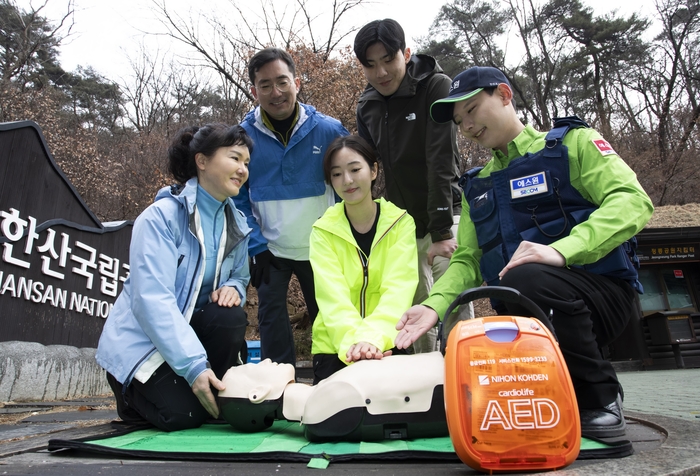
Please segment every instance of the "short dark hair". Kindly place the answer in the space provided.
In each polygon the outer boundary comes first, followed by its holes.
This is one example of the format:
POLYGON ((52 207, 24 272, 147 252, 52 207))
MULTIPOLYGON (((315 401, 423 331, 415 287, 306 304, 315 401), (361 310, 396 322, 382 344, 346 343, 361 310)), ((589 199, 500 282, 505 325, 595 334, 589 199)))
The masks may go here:
POLYGON ((348 135, 346 136, 340 136, 333 140, 326 151, 323 161, 323 169, 325 181, 330 184, 331 182, 331 165, 333 157, 338 151, 344 148, 350 149, 358 153, 367 163, 372 168, 379 162, 375 151, 371 145, 364 139, 357 135, 348 135))
POLYGON ((266 48, 259 51, 250 59, 248 66, 248 72, 250 81, 252 85, 255 85, 255 77, 257 72, 265 65, 273 61, 280 60, 286 63, 293 77, 296 77, 294 60, 288 52, 279 48, 266 48))
POLYGON ((231 126, 220 123, 213 123, 198 127, 194 126, 186 127, 178 131, 174 139, 168 148, 169 170, 176 180, 183 184, 193 177, 197 176, 197 168, 195 159, 196 153, 201 153, 208 157, 212 157, 219 148, 237 145, 246 146, 251 152, 253 147, 253 141, 243 128, 239 125, 231 126))
POLYGON ((357 34, 354 41, 354 51, 356 56, 362 65, 369 67, 366 55, 366 50, 371 46, 377 43, 381 43, 385 48, 387 53, 395 55, 399 52, 404 52, 406 47, 405 36, 404 32, 399 23, 392 19, 384 19, 370 22, 361 28, 357 34))

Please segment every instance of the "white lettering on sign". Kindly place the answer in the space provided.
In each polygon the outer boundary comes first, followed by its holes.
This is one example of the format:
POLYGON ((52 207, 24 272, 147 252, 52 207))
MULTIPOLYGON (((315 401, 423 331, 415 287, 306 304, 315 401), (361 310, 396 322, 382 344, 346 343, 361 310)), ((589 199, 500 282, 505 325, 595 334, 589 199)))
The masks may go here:
POLYGON ((41 256, 41 274, 64 281, 69 260, 78 264, 78 266, 70 267, 70 271, 85 278, 86 289, 92 290, 95 273, 100 275, 100 293, 116 298, 118 282, 123 282, 127 279, 130 269, 128 263, 120 263, 120 260, 98 252, 95 248, 76 240, 70 246, 70 235, 61 232, 61 239, 57 251, 56 240, 56 231, 49 227, 40 233, 46 233, 44 244, 40 244, 40 234, 36 232, 37 220, 33 217, 29 216, 27 220, 21 218, 19 210, 10 207, 9 212, 0 210, 0 232, 8 241, 3 243, 2 260, 6 263, 26 269, 30 269, 30 263, 24 255, 31 256, 35 249, 41 256), (26 241, 22 248, 20 241, 24 236, 26 241), (124 272, 121 276, 120 271, 124 272))
POLYGON ((87 283, 86 285, 87 289, 92 289, 93 277, 93 273, 88 270, 88 268, 95 269, 97 268, 96 257, 96 249, 89 246, 77 240, 75 243, 77 247, 87 252, 90 258, 86 259, 75 254, 71 255, 71 260, 81 263, 79 267, 73 267, 72 271, 87 278, 87 283))
POLYGON ((23 236, 24 228, 28 225, 27 221, 20 218, 18 210, 11 208, 9 213, 0 210, 0 215, 3 219, 0 225, 0 229, 3 235, 11 241, 3 244, 3 260, 8 263, 24 268, 30 268, 30 263, 13 256, 13 242, 17 241, 23 236))
MULTIPOLYGON (((32 267, 28 257, 35 253, 39 253, 41 260, 41 274, 62 281, 71 273, 84 277, 85 289, 92 290, 97 283, 94 278, 99 276, 99 292, 108 299, 117 297, 119 282, 125 282, 129 274, 130 268, 128 263, 123 263, 117 258, 113 258, 78 240, 74 240, 66 233, 60 233, 60 238, 54 229, 50 228, 37 232, 37 221, 33 216, 22 217, 20 211, 12 207, 8 211, 0 210, 0 236, 3 240, 2 247, 2 261, 25 270, 32 267)), ((89 297, 81 294, 80 290, 70 292, 46 283, 19 275, 0 271, 0 294, 40 304, 45 304, 93 316, 107 318, 114 302, 89 297)))
POLYGON ((550 399, 544 398, 534 398, 530 399, 510 399, 500 402, 497 400, 490 400, 480 427, 480 430, 484 431, 488 430, 493 426, 501 426, 504 430, 539 429, 546 429, 555 427, 560 422, 560 412, 556 403, 550 399), (508 414, 503 410, 501 403, 507 404, 508 414))
POLYGON ((5 275, 4 271, 0 271, 0 295, 7 295, 12 297, 43 304, 48 304, 57 308, 66 309, 67 305, 69 310, 101 318, 107 318, 113 307, 113 303, 88 297, 72 291, 68 300, 68 291, 48 285, 39 281, 28 279, 23 276, 15 277, 14 273, 5 275))

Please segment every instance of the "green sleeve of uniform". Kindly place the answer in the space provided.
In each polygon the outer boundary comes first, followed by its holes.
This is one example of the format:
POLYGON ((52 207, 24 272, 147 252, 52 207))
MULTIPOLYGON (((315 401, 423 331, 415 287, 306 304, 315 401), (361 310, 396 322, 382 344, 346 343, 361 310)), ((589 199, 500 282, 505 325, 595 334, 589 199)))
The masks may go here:
POLYGON ((565 257, 567 265, 581 265, 595 262, 615 248, 638 233, 648 221, 653 211, 652 202, 639 183, 633 170, 614 152, 604 155, 593 141, 602 139, 599 133, 592 129, 576 129, 567 134, 564 143, 569 149, 570 174, 573 186, 587 199, 599 207, 586 221, 574 227, 570 235, 555 242, 550 245, 565 257))

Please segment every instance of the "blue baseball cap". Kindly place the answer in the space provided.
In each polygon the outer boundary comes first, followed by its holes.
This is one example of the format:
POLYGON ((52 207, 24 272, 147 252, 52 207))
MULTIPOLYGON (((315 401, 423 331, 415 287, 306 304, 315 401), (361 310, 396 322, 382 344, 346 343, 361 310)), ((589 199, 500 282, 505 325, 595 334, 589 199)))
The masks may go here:
POLYGON ((431 106, 430 113, 432 120, 437 123, 446 123, 452 121, 453 113, 454 103, 468 99, 477 94, 485 88, 495 87, 502 83, 507 84, 510 88, 510 83, 503 73, 499 69, 492 67, 488 67, 474 66, 457 75, 453 80, 447 97, 434 102, 431 106))

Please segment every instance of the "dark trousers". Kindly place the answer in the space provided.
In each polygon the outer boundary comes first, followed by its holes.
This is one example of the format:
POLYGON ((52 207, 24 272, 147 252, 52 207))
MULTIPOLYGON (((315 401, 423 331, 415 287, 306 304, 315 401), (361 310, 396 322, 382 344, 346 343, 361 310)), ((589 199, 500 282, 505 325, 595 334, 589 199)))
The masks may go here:
POLYGON ((318 313, 318 309, 315 298, 312 268, 309 261, 299 261, 277 258, 281 264, 280 269, 270 266, 269 284, 262 282, 258 290, 259 303, 258 316, 261 345, 261 359, 268 358, 277 363, 287 363, 295 365, 296 360, 294 339, 287 307, 287 298, 289 283, 293 272, 297 276, 312 323, 318 313))
POLYGON ((315 354, 313 357, 313 368, 314 376, 313 385, 317 385, 322 380, 327 378, 336 372, 348 366, 347 364, 341 361, 336 354, 315 354))
MULTIPOLYGON (((315 354, 313 357, 313 368, 314 376, 313 385, 317 385, 320 381, 329 377, 338 371, 343 369, 349 365, 339 359, 337 354, 315 354)), ((404 355, 408 353, 406 349, 399 349, 395 347, 391 349, 393 355, 404 355)))
MULTIPOLYGON (((621 388, 611 363, 603 358, 600 349, 611 342, 622 333, 630 318, 636 311, 635 305, 636 291, 625 281, 593 274, 579 269, 560 268, 539 264, 525 264, 509 270, 501 280, 500 285, 514 288, 533 301, 549 316, 552 309, 551 319, 559 344, 573 382, 579 408, 588 409, 600 408, 614 401, 621 388)), ((506 304, 509 313, 516 315, 530 315, 517 305, 506 304)))
MULTIPOLYGON (((192 391, 187 381, 182 377, 177 375, 167 363, 163 363, 145 383, 133 380, 126 389, 110 373, 106 375, 117 400, 117 410, 121 419, 128 423, 133 423, 142 418, 163 431, 173 431, 198 427, 210 417, 192 391)), ((208 360, 215 374, 220 380, 229 368, 239 363, 239 351, 243 364, 247 358, 245 339, 245 332, 247 324, 246 314, 241 307, 222 307, 215 303, 209 303, 193 315, 190 324, 206 351, 208 360)))

